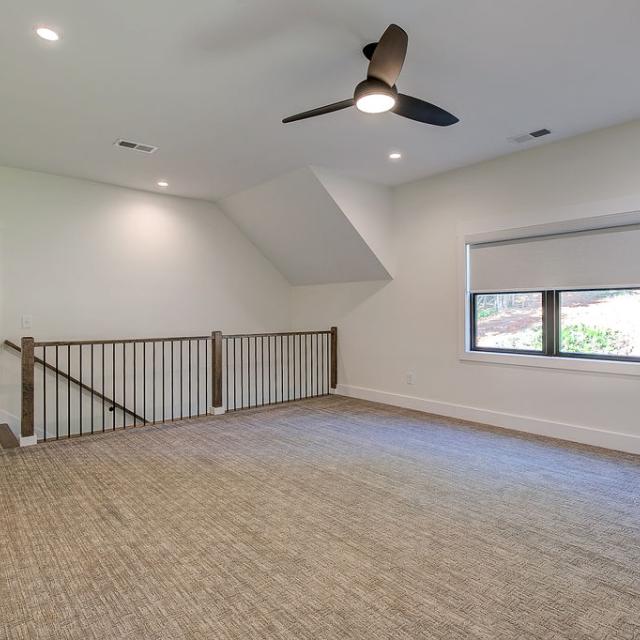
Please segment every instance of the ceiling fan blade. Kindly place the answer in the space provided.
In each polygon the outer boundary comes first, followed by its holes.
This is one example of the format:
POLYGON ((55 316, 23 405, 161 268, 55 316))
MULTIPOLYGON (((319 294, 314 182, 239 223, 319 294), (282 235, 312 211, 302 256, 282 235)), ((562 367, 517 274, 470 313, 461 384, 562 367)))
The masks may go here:
POLYGON ((410 119, 429 124, 443 127, 452 125, 460 121, 456 116, 437 106, 422 100, 403 94, 398 94, 396 104, 392 110, 396 114, 410 119))
POLYGON ((282 120, 282 123, 288 123, 313 117, 326 114, 344 109, 352 106, 356 103, 353 98, 334 103, 307 111, 288 117, 282 120))
POLYGON ((402 28, 392 23, 384 32, 374 51, 368 68, 367 75, 368 78, 374 78, 383 82, 391 87, 395 84, 404 63, 408 45, 408 35, 402 28))

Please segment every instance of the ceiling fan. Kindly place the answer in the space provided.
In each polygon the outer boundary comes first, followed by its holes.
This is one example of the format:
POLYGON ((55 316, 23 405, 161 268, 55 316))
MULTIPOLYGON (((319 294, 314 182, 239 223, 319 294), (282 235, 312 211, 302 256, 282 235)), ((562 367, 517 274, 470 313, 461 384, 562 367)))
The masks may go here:
POLYGON ((400 27, 392 23, 384 32, 379 42, 366 45, 363 50, 365 57, 370 60, 367 72, 367 78, 356 86, 353 98, 334 103, 294 115, 283 119, 282 123, 288 123, 338 111, 355 105, 361 111, 367 113, 380 113, 388 111, 413 120, 437 126, 449 126, 458 122, 458 118, 440 107, 424 101, 398 92, 395 84, 404 63, 408 44, 408 34, 400 27))

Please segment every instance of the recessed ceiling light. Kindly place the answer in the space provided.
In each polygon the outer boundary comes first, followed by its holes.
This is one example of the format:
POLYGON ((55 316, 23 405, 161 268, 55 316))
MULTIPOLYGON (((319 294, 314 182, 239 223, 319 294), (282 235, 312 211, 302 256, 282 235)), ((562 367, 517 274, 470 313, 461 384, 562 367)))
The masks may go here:
POLYGON ((394 160, 398 160, 402 158, 402 154, 398 152, 393 152, 388 155, 389 159, 394 160))
POLYGON ((45 26, 40 26, 35 29, 36 33, 40 38, 45 40, 54 42, 55 41, 59 41, 60 37, 59 33, 49 27, 45 26))
POLYGON ((157 186, 163 188, 165 188, 169 186, 169 184, 168 182, 164 180, 161 180, 157 182, 157 186))

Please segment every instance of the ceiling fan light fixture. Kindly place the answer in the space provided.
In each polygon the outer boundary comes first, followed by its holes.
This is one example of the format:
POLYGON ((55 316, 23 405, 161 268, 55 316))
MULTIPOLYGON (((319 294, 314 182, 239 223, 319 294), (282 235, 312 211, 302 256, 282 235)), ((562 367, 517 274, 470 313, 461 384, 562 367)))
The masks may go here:
POLYGON ((387 95, 374 93, 361 97, 356 103, 357 108, 361 111, 367 113, 382 113, 391 110, 395 105, 395 98, 387 95))
POLYGON ((44 40, 48 41, 53 42, 60 40, 60 33, 52 28, 48 26, 44 25, 37 25, 34 29, 37 36, 44 40))
POLYGON ((389 111, 396 105, 396 91, 382 82, 372 79, 367 79, 359 84, 356 88, 354 95, 356 106, 360 111, 367 113, 381 113, 389 111))

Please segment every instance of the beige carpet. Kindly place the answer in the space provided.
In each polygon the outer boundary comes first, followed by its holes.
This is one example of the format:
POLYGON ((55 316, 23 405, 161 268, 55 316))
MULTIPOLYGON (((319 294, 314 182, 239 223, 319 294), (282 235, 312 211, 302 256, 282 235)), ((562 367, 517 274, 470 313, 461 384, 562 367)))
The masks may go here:
POLYGON ((140 428, 0 454, 0 637, 12 639, 306 639, 511 639, 640 640, 640 459, 500 431, 335 396, 174 425, 140 428))

